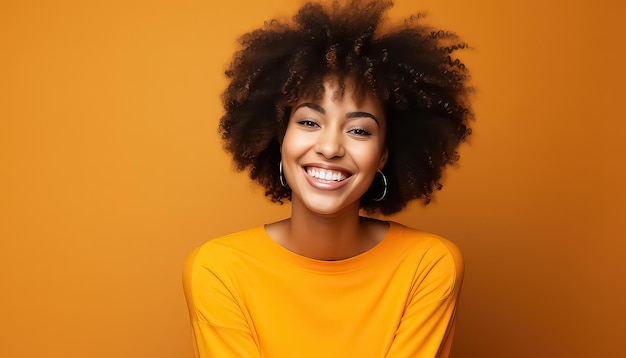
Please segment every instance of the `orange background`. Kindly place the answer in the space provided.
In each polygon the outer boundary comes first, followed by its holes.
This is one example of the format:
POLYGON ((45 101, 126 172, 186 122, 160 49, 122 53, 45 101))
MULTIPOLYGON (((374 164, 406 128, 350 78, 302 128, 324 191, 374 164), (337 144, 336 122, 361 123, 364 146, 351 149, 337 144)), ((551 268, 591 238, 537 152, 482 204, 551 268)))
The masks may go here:
MULTIPOLYGON (((191 338, 180 279, 186 253, 210 238, 288 216, 288 207, 270 204, 244 174, 235 173, 218 140, 219 94, 225 83, 222 74, 240 33, 262 25, 264 20, 291 14, 298 3, 284 0, 174 1, 3 1, 0 5, 0 334, 0 357, 192 357, 191 338)), ((450 171, 443 190, 430 208, 414 205, 393 219, 448 237, 460 246, 466 258, 467 271, 454 350, 455 357, 624 357, 626 260, 624 139, 623 6, 612 0, 576 1, 422 0, 417 9, 411 0, 398 1, 391 18, 427 9, 430 22, 457 31, 476 48, 463 56, 474 72, 476 121, 471 145, 463 147, 461 166, 450 171)))

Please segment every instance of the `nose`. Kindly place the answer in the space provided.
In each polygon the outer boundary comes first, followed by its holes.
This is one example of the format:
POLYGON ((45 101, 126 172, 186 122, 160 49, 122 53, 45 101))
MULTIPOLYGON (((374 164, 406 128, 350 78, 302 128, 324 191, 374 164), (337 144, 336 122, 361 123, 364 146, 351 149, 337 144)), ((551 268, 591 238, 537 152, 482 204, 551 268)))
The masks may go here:
POLYGON ((343 156, 345 152, 342 135, 341 134, 341 129, 329 127, 331 128, 326 128, 318 132, 319 134, 315 147, 315 151, 323 156, 327 159, 343 156))

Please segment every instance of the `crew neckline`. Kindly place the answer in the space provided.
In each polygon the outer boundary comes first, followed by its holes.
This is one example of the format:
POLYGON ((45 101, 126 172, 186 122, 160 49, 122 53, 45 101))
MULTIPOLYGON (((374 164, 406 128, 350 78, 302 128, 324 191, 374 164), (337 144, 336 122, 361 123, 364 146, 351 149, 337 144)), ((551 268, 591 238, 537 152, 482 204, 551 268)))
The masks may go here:
POLYGON ((275 241, 267 232, 264 224, 256 228, 265 245, 273 254, 295 266, 304 270, 327 273, 333 273, 337 274, 352 271, 375 262, 382 262, 381 258, 388 254, 393 246, 393 237, 396 237, 404 228, 402 225, 392 221, 386 221, 390 226, 381 241, 367 251, 346 259, 329 261, 310 258, 296 253, 284 247, 275 241))

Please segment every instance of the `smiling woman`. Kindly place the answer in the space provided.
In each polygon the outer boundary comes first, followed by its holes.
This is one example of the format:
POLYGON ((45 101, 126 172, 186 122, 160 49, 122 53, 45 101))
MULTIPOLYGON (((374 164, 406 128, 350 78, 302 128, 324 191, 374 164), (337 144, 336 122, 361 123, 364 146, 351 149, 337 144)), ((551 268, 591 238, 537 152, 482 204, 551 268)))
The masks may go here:
POLYGON ((382 105, 369 93, 356 103, 350 83, 344 95, 337 97, 332 89, 338 87, 337 79, 327 78, 324 84, 324 93, 320 103, 312 103, 308 98, 297 102, 290 116, 286 132, 281 145, 282 163, 286 180, 292 191, 291 201, 295 212, 300 212, 299 205, 315 213, 338 216, 346 212, 358 212, 361 198, 370 186, 376 173, 382 170, 386 162, 385 135, 386 126, 382 105))
POLYGON ((352 1, 344 6, 337 1, 327 8, 318 4, 304 4, 290 25, 271 21, 267 27, 245 34, 226 76, 231 80, 223 95, 225 113, 219 126, 226 147, 240 170, 249 169, 250 177, 262 184, 274 202, 291 201, 291 215, 287 219, 209 241, 190 255, 184 275, 185 290, 199 357, 447 357, 451 348, 457 303, 463 276, 463 262, 457 248, 445 239, 395 223, 362 216, 369 213, 394 214, 415 198, 428 203, 445 167, 458 159, 457 148, 469 134, 468 75, 465 66, 451 55, 466 46, 451 33, 430 29, 416 16, 384 32, 381 19, 392 4, 388 1, 352 1))

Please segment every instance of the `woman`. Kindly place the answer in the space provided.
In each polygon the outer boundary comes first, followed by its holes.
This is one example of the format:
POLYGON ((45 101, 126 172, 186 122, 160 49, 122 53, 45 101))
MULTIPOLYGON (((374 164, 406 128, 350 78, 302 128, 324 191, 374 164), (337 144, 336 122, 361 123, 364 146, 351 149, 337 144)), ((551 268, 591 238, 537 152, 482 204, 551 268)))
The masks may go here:
POLYGON ((466 46, 453 35, 423 26, 418 15, 395 27, 381 27, 383 14, 393 5, 388 1, 354 1, 344 5, 304 4, 290 25, 274 22, 241 37, 242 49, 236 53, 227 74, 230 83, 223 95, 225 113, 219 127, 226 147, 240 170, 248 169, 251 177, 266 188, 266 195, 276 202, 291 200, 291 216, 287 219, 209 241, 190 256, 184 275, 185 290, 199 357, 445 357, 449 354, 454 328, 455 312, 463 275, 463 265, 458 249, 445 239, 392 222, 367 218, 360 213, 392 214, 401 210, 412 199, 428 203, 445 167, 458 159, 457 148, 469 135, 468 74, 463 64, 450 55, 466 46))

